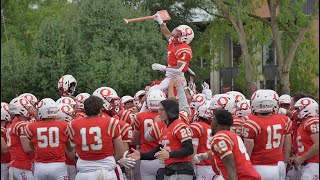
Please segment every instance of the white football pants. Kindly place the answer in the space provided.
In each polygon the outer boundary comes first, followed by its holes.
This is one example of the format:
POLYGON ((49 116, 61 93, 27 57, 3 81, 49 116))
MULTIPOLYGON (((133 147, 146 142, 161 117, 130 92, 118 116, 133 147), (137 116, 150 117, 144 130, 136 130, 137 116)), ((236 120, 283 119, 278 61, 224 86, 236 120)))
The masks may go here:
POLYGON ((280 176, 279 169, 278 165, 273 166, 269 165, 255 165, 253 166, 256 170, 261 176, 262 180, 279 180, 280 176))
POLYGON ((301 166, 301 178, 299 179, 304 180, 310 180, 319 179, 319 163, 309 163, 303 166, 301 166))
POLYGON ((67 165, 67 171, 70 178, 70 180, 75 180, 75 179, 77 172, 75 165, 67 165))
POLYGON ((279 172, 279 180, 285 180, 286 178, 286 166, 284 162, 285 161, 280 161, 278 162, 279 172))
POLYGON ((141 178, 143 180, 156 180, 156 178, 157 172, 159 168, 164 168, 164 162, 158 159, 154 159, 156 160, 141 160, 140 168, 141 178))
POLYGON ((39 180, 45 180, 43 179, 50 180, 62 180, 69 179, 67 168, 65 162, 59 162, 47 163, 35 162, 34 165, 34 177, 39 180))
POLYGON ((212 180, 215 175, 214 171, 213 170, 211 165, 207 166, 203 166, 197 165, 195 166, 196 172, 196 180, 212 180))
POLYGON ((117 178, 117 177, 114 170, 111 170, 109 171, 105 169, 102 169, 98 170, 90 172, 78 172, 76 176, 76 180, 108 180, 116 180, 117 178))
POLYGON ((1 163, 1 180, 8 180, 9 175, 9 171, 7 167, 8 163, 1 163))
POLYGON ((25 170, 23 169, 19 169, 14 167, 10 167, 9 170, 9 180, 35 180, 35 178, 32 172, 32 171, 25 170))

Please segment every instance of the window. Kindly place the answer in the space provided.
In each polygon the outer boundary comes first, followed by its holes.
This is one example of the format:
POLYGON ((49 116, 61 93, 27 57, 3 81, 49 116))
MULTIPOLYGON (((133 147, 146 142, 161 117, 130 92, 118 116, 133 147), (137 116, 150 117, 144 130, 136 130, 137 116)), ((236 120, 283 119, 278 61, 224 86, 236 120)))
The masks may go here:
POLYGON ((242 54, 241 48, 239 44, 235 42, 232 41, 232 67, 238 67, 240 64, 240 58, 242 54))
POLYGON ((263 66, 275 66, 276 64, 276 55, 274 41, 270 42, 272 43, 263 46, 263 66))

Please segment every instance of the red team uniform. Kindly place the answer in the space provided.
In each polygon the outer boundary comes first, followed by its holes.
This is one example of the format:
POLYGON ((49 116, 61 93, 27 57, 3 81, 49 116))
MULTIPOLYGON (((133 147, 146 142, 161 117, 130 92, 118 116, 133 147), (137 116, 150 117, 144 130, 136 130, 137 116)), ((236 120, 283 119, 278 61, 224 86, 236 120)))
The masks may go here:
POLYGON ((35 150, 35 169, 34 174, 38 179, 51 178, 57 179, 61 178, 66 180, 68 177, 67 167, 65 163, 66 159, 65 154, 65 144, 69 138, 69 134, 68 123, 64 121, 52 120, 42 120, 34 123, 27 124, 25 128, 26 134, 29 139, 33 142, 35 150))
MULTIPOLYGON (((10 153, 6 153, 6 154, 1 153, 1 177, 5 178, 9 178, 8 177, 9 172, 7 166, 11 159, 10 157, 10 153)), ((6 133, 6 129, 5 127, 1 127, 1 139, 2 139, 7 143, 6 133)))
MULTIPOLYGON (((178 119, 174 121, 167 127, 166 125, 163 129, 160 139, 159 144, 160 144, 164 147, 163 148, 170 152, 173 151, 178 150, 182 148, 182 144, 180 144, 186 140, 192 139, 192 135, 190 130, 187 125, 182 120, 178 119)), ((191 162, 190 156, 186 156, 188 157, 178 158, 168 158, 164 160, 165 166, 167 166, 173 163, 184 162, 191 162)))
POLYGON ((233 153, 235 161, 235 165, 237 169, 238 179, 241 180, 260 180, 261 178, 257 171, 253 168, 248 155, 246 152, 246 149, 240 137, 238 136, 234 133, 229 131, 224 130, 216 133, 213 137, 212 144, 211 148, 213 153, 214 159, 218 169, 225 180, 228 180, 228 175, 227 170, 224 165, 222 159, 228 155, 233 153))
POLYGON ((230 131, 235 133, 239 136, 242 137, 242 130, 244 122, 244 120, 243 119, 236 116, 233 116, 233 124, 230 129, 230 131))
POLYGON ((171 43, 171 41, 168 45, 167 52, 168 50, 168 63, 169 67, 177 66, 178 61, 182 61, 186 63, 186 65, 183 69, 182 72, 186 72, 188 69, 190 61, 192 57, 192 50, 190 46, 188 44, 184 43, 171 43))
MULTIPOLYGON (((313 145, 313 143, 310 137, 310 135, 317 133, 319 133, 319 117, 310 117, 303 121, 302 123, 299 127, 297 133, 297 141, 296 141, 298 148, 298 155, 300 156, 307 152, 309 148, 313 145)), ((318 154, 313 157, 305 161, 307 163, 319 163, 319 154, 318 154)))
POLYGON ((28 122, 22 121, 16 117, 7 129, 7 145, 8 145, 11 157, 11 161, 9 165, 9 167, 14 167, 20 169, 31 171, 32 169, 32 164, 33 160, 32 158, 32 154, 28 154, 24 152, 22 145, 20 141, 20 137, 24 136, 26 137, 25 131, 24 129, 28 122))

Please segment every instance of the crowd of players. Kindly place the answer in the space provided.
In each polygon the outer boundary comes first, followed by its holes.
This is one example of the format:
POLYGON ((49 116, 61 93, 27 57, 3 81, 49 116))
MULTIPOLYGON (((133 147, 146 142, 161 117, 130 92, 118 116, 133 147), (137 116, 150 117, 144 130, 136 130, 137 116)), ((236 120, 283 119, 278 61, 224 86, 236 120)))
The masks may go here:
POLYGON ((249 101, 242 93, 235 91, 213 95, 207 83, 202 84, 202 93, 197 92, 193 81, 186 82, 183 74, 187 71, 194 76, 193 71, 188 67, 192 56, 192 51, 189 45, 195 35, 189 26, 181 25, 170 32, 157 13, 155 20, 159 23, 161 31, 168 41, 168 67, 154 62, 151 69, 166 72, 164 80, 155 82, 139 91, 132 97, 127 95, 120 98, 112 87, 100 87, 91 94, 81 93, 73 97, 78 82, 72 75, 63 75, 57 83, 61 98, 55 101, 49 97, 39 101, 34 94, 25 93, 13 99, 9 103, 1 102, 1 179, 10 179, 27 180, 31 179, 46 180, 66 179, 89 180, 93 179, 104 180, 122 180, 126 179, 145 180, 175 180, 179 179, 190 180, 209 180, 213 179, 240 180, 277 180, 291 179, 314 180, 319 178, 319 106, 312 96, 301 93, 292 96, 284 94, 279 97, 275 91, 263 89, 255 91, 249 101))
POLYGON ((222 94, 211 95, 208 85, 204 82, 203 93, 197 93, 192 84, 185 88, 184 81, 180 78, 170 80, 167 94, 157 89, 148 92, 149 87, 136 93, 134 97, 128 96, 119 97, 114 89, 107 87, 98 88, 92 94, 80 93, 76 97, 72 97, 78 82, 70 75, 65 75, 59 80, 58 87, 62 97, 55 101, 47 97, 39 101, 33 94, 25 93, 14 99, 8 104, 1 102, 1 179, 140 179, 145 180, 170 178, 199 179, 283 179, 317 179, 319 175, 319 128, 318 103, 308 95, 300 93, 294 96, 285 95, 279 96, 274 90, 257 90, 248 101, 241 92, 233 91, 222 94))

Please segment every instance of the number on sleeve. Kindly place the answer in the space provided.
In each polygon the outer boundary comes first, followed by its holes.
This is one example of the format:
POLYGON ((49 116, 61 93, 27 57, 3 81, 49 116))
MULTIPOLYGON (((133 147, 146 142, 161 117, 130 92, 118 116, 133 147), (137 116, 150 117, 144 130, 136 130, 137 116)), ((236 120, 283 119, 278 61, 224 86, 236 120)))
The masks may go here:
POLYGON ((319 133, 319 124, 312 124, 310 127, 311 132, 314 133, 319 133))
POLYGON ((219 144, 214 144, 214 150, 219 153, 220 153, 220 154, 228 149, 226 142, 223 140, 222 140, 217 143, 219 144))
POLYGON ((297 136, 296 140, 297 142, 298 148, 298 152, 304 152, 304 146, 301 142, 301 136, 297 136))

